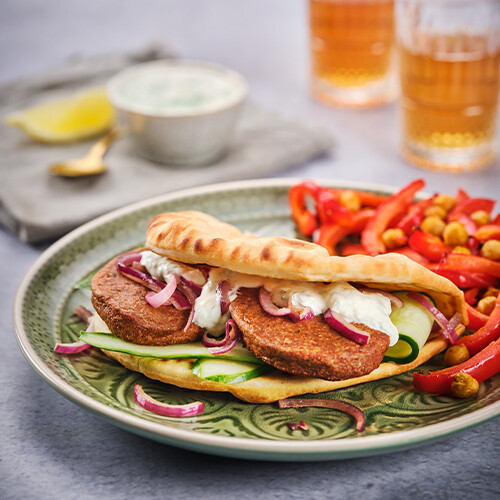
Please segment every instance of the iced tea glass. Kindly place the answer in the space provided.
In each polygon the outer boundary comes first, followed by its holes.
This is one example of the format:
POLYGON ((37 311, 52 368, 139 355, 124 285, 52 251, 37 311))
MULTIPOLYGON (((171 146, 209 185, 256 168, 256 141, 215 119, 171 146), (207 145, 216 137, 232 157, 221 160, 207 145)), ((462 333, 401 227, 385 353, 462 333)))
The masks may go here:
POLYGON ((470 170, 486 166, 494 160, 499 86, 500 54, 500 2, 496 0, 396 0, 396 27, 400 58, 401 101, 403 134, 402 154, 410 162, 419 166, 444 170, 470 170))
POLYGON ((373 106, 393 100, 398 94, 397 75, 395 64, 394 0, 309 0, 309 7, 311 58, 311 90, 314 97, 319 100, 331 104, 358 107, 373 106))

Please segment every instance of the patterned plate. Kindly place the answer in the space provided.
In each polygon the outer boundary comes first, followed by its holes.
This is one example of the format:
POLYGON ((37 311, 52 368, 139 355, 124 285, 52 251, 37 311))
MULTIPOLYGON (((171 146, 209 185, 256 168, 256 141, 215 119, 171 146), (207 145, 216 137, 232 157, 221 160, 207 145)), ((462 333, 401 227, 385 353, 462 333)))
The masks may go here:
MULTIPOLYGON (((274 404, 256 405, 241 402, 228 395, 184 390, 150 380, 139 374, 128 371, 95 349, 79 355, 68 356, 55 354, 52 349, 56 341, 73 342, 84 325, 71 314, 75 305, 90 305, 90 292, 78 284, 115 255, 142 244, 147 223, 157 212, 190 209, 201 210, 256 234, 294 236, 295 232, 287 208, 287 190, 295 179, 240 182, 204 187, 167 195, 121 209, 80 227, 50 247, 37 261, 24 279, 17 293, 14 311, 14 326, 21 349, 37 372, 67 398, 122 428, 164 443, 212 454, 253 459, 298 461, 335 459, 376 454, 415 446, 482 422, 500 414, 500 376, 485 382, 476 398, 460 400, 451 397, 422 394, 413 389, 411 373, 328 393, 328 397, 350 402, 365 410, 367 425, 362 433, 357 432, 350 417, 338 411, 316 408, 280 410, 274 404), (195 418, 179 419, 158 416, 141 409, 133 399, 132 390, 135 383, 141 383, 147 392, 163 401, 177 404, 200 400, 205 403, 205 411, 195 418), (287 422, 308 422, 309 431, 290 431, 287 422)), ((334 185, 340 187, 348 187, 386 193, 392 190, 384 186, 334 185)), ((425 369, 440 365, 439 359, 427 364, 425 369)))

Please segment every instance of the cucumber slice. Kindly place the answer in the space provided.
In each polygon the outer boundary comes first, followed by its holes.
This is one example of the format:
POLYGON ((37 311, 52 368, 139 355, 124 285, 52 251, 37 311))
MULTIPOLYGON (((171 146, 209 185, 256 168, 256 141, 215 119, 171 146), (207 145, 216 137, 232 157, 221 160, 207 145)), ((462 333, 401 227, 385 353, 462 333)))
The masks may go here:
POLYGON ((140 345, 125 341, 109 333, 89 332, 81 331, 80 340, 97 348, 145 357, 152 357, 164 359, 175 359, 212 358, 251 362, 258 365, 264 365, 265 363, 256 357, 248 350, 241 345, 237 345, 228 352, 220 354, 213 354, 200 342, 195 342, 187 344, 179 344, 164 346, 156 346, 140 345))
POLYGON ((192 367, 192 372, 199 377, 205 379, 217 382, 228 384, 243 382, 260 376, 270 370, 269 366, 258 365, 250 362, 226 360, 222 359, 208 359, 198 359, 192 367))
POLYGON ((414 301, 408 298, 406 292, 399 292, 394 294, 399 297, 404 303, 404 307, 400 309, 396 309, 392 312, 390 317, 393 324, 397 327, 399 334, 399 340, 395 345, 388 348, 384 357, 383 361, 394 362, 398 364, 404 364, 409 363, 416 359, 420 350, 427 340, 431 331, 434 321, 434 317, 426 310, 414 301))

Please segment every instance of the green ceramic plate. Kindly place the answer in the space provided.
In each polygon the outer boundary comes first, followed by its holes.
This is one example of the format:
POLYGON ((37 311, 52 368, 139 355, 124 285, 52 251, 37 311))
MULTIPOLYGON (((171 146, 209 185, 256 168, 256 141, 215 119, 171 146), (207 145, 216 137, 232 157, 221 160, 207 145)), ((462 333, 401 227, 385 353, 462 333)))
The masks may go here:
MULTIPOLYGON (((122 428, 164 443, 212 454, 255 459, 300 461, 335 459, 376 454, 416 446, 477 424, 500 414, 500 380, 499 376, 482 384, 477 398, 458 400, 451 397, 421 394, 413 389, 411 373, 325 394, 329 397, 351 402, 365 411, 367 423, 363 433, 356 432, 349 416, 337 411, 317 408, 280 410, 274 404, 256 405, 243 403, 228 395, 184 390, 147 379, 122 367, 95 350, 87 354, 68 356, 52 353, 56 341, 74 341, 83 325, 70 313, 77 304, 90 305, 90 291, 77 285, 116 254, 141 245, 149 219, 158 212, 191 209, 204 211, 259 235, 295 236, 294 226, 288 215, 287 192, 294 179, 284 179, 223 184, 170 194, 115 211, 75 230, 49 248, 37 261, 24 279, 17 293, 14 311, 15 331, 22 351, 38 373, 67 398, 122 428), (142 409, 134 402, 132 391, 135 383, 141 383, 147 392, 163 401, 177 404, 200 400, 206 404, 204 413, 194 418, 178 419, 158 416, 142 409), (291 431, 286 424, 302 420, 309 424, 309 431, 291 431)), ((387 193, 392 189, 380 186, 342 186, 387 193)), ((439 358, 433 364, 439 367, 439 358)))

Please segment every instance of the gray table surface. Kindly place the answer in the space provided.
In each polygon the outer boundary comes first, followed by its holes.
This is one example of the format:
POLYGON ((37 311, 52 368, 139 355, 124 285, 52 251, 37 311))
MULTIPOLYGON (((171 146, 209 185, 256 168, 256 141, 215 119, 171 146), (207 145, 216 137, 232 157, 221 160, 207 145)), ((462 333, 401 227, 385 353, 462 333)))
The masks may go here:
MULTIPOLYGON (((1 359, 0 364, 0 499, 93 498, 344 498, 400 498, 409 494, 415 498, 497 498, 500 485, 498 418, 420 448, 377 457, 314 463, 265 463, 213 457, 170 447, 133 435, 100 419, 62 397, 35 373, 17 347, 11 322, 11 312, 16 286, 45 247, 24 245, 8 233, 0 229, 0 260, 1 272, 0 301, 3 313, 0 318, 1 359)), ((330 128, 337 141, 334 155, 288 171, 282 175, 402 185, 420 175, 427 180, 428 191, 454 192, 460 185, 476 195, 499 198, 500 165, 472 174, 448 174, 416 170, 398 157, 398 118, 397 105, 361 111, 334 109, 317 104, 309 98, 307 86, 308 66, 306 6, 302 0, 255 0, 251 2, 208 0, 125 2, 117 0, 86 1, 1 0, 0 7, 0 82, 7 82, 56 65, 71 56, 129 50, 154 42, 166 44, 183 56, 220 62, 242 72, 249 80, 254 101, 287 115, 310 117, 330 128)))

